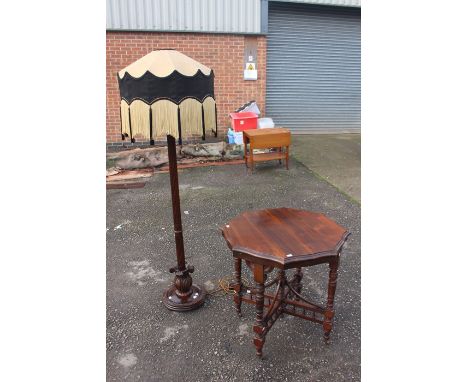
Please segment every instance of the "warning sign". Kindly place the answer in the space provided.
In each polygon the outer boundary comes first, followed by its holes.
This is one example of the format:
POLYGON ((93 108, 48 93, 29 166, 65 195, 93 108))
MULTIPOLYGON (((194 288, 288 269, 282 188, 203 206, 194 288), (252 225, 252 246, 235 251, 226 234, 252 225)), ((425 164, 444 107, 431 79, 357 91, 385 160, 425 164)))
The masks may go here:
POLYGON ((244 70, 256 70, 255 65, 255 63, 249 62, 247 63, 246 64, 246 69, 244 70))

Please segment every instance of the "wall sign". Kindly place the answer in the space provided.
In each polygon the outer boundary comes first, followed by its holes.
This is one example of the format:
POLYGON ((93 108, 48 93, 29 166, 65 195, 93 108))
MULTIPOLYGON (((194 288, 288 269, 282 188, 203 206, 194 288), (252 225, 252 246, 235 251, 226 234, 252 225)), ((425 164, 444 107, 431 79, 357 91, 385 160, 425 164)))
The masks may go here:
POLYGON ((244 80, 257 80, 258 75, 257 72, 257 38, 248 36, 246 36, 244 40, 244 60, 245 64, 244 69, 244 80))

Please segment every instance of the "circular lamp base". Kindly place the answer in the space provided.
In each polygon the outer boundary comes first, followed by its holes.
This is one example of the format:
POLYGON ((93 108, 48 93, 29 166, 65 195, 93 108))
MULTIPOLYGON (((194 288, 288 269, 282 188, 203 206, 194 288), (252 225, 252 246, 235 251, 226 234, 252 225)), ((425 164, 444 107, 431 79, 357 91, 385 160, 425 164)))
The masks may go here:
POLYGON ((191 287, 192 292, 188 297, 184 298, 179 297, 176 293, 176 288, 174 285, 164 292, 163 297, 163 304, 169 309, 175 311, 188 311, 193 310, 203 305, 206 295, 205 289, 194 284, 191 287))

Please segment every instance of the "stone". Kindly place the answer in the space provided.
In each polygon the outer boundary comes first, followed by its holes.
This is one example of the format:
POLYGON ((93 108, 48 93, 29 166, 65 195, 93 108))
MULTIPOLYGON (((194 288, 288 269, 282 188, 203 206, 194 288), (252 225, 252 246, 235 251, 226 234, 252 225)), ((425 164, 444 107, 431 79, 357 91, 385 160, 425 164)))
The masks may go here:
MULTIPOLYGON (((107 162, 110 171, 115 169, 126 170, 160 167, 168 163, 167 147, 163 146, 157 146, 146 149, 138 148, 116 152, 107 153, 107 162)), ((243 145, 229 145, 222 141, 221 142, 188 144, 177 148, 178 155, 177 155, 179 163, 191 163, 192 160, 205 162, 207 161, 234 160, 243 158, 243 145)))
POLYGON ((135 169, 151 167, 158 167, 164 164, 168 163, 167 153, 164 154, 157 151, 145 151, 143 152, 131 153, 125 157, 119 160, 115 163, 117 167, 124 169, 135 169))
POLYGON ((244 153, 244 145, 231 144, 227 144, 225 148, 225 153, 224 157, 227 159, 243 159, 244 153))
POLYGON ((182 147, 181 153, 185 155, 196 157, 216 157, 221 158, 223 155, 225 143, 223 142, 217 142, 215 143, 199 143, 191 145, 186 145, 182 147))

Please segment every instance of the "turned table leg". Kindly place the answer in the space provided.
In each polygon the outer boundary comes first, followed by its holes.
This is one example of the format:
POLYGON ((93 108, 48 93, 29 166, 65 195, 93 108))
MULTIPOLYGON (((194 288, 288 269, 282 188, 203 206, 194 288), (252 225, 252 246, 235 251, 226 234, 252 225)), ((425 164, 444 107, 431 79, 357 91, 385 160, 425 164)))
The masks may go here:
POLYGON ((254 344, 256 348, 256 352, 257 356, 262 357, 262 350, 265 340, 263 333, 265 329, 265 326, 263 318, 264 302, 264 280, 264 269, 263 265, 255 264, 254 269, 254 279, 256 283, 255 297, 256 305, 256 322, 253 328, 255 335, 254 340, 254 344))
POLYGON ((235 282, 234 289, 235 292, 234 297, 234 301, 236 306, 236 310, 240 318, 241 314, 242 315, 241 311, 242 295, 242 282, 241 278, 242 260, 239 258, 235 258, 234 261, 235 270, 234 271, 235 282))
POLYGON ((284 289, 287 281, 286 276, 286 274, 284 270, 279 270, 278 278, 279 288, 279 302, 280 300, 279 313, 281 317, 283 315, 283 311, 285 304, 284 302, 287 297, 284 292, 284 289))
MULTIPOLYGON (((301 267, 297 267, 295 272, 294 274, 295 284, 295 288, 298 293, 301 294, 302 290, 302 283, 303 273, 301 267)), ((295 296, 295 300, 298 301, 300 300, 298 296, 295 296)))
POLYGON ((330 273, 329 271, 328 293, 327 304, 326 309, 324 314, 325 318, 323 323, 324 335, 324 339, 326 343, 328 343, 330 335, 332 328, 332 321, 334 314, 333 306, 335 293, 336 289, 337 279, 337 273, 339 262, 338 258, 337 259, 329 263, 330 273))

